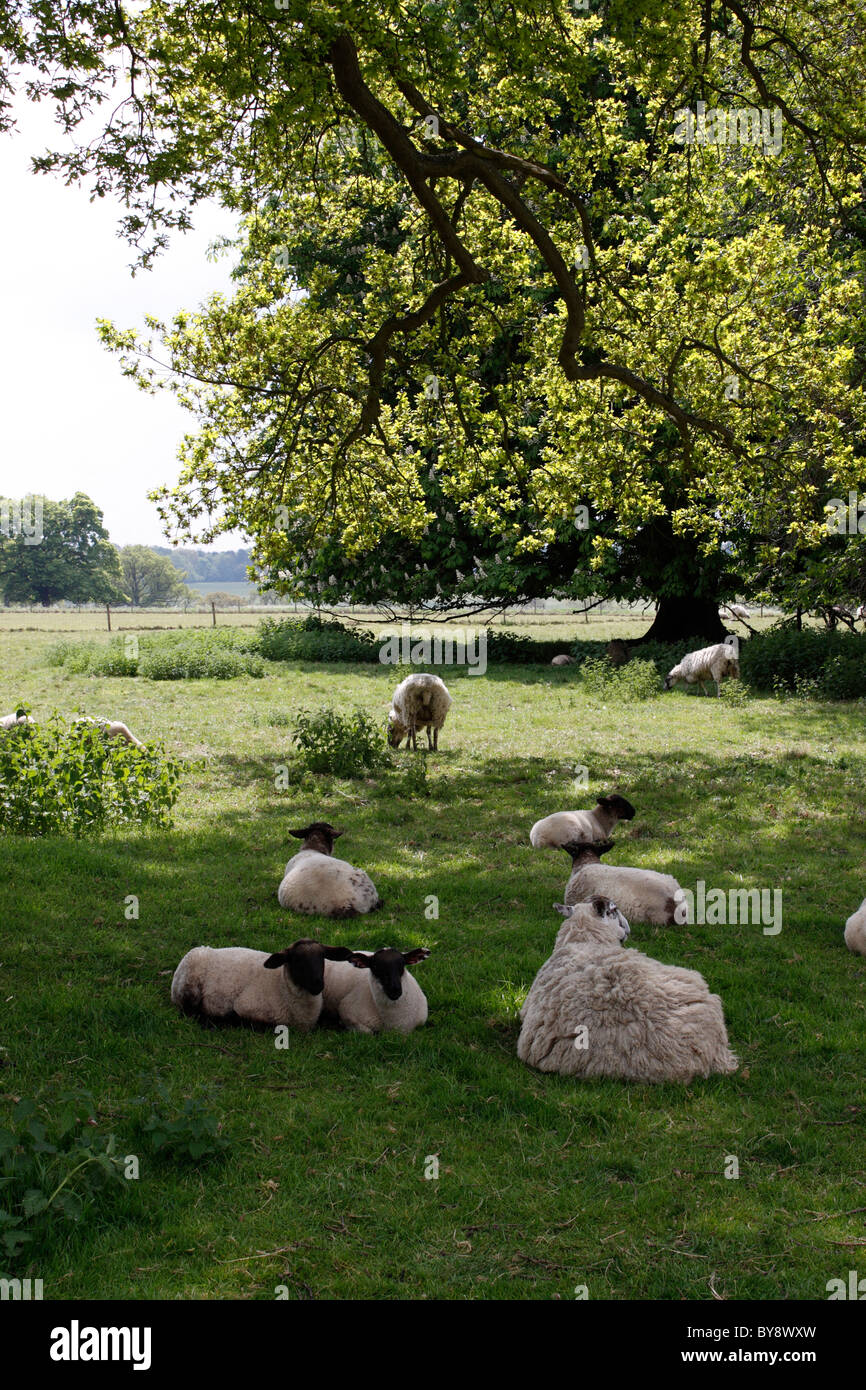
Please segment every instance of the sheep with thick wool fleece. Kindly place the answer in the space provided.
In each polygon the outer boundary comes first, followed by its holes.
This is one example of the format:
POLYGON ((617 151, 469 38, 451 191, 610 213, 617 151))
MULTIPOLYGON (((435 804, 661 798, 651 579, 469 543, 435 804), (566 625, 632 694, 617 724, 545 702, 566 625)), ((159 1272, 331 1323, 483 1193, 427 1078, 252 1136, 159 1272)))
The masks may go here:
POLYGON ((866 956, 866 898, 857 910, 857 911, 848 918, 845 926, 844 935, 845 942, 849 950, 866 956))
POLYGON ((354 917, 380 908, 383 904, 372 881, 366 873, 347 862, 333 857, 333 843, 343 832, 324 822, 314 822, 309 827, 290 831, 291 835, 304 841, 302 849, 288 861, 278 892, 279 906, 299 913, 341 918, 354 917))
POLYGON ((591 843, 571 843, 561 846, 572 858, 572 871, 565 890, 565 904, 570 907, 578 903, 591 901, 594 896, 600 895, 613 900, 629 920, 671 926, 676 920, 676 908, 682 897, 680 886, 675 877, 654 870, 601 864, 601 856, 613 848, 615 843, 608 841, 591 843))
POLYGON ((73 724, 94 724, 104 729, 108 737, 118 737, 127 743, 139 748, 144 747, 143 743, 133 735, 125 723, 115 720, 109 720, 101 717, 85 716, 79 716, 72 720, 73 724))
POLYGON ((590 810, 554 813, 536 822, 530 830, 530 844, 536 848, 550 847, 559 848, 570 842, 593 842, 606 840, 619 820, 632 820, 635 815, 635 808, 623 797, 617 794, 597 797, 596 806, 590 810))
POLYGON ((590 902, 557 909, 568 914, 558 934, 552 954, 538 971, 523 1007, 517 1049, 519 1059, 538 1070, 587 1077, 611 1077, 638 1082, 690 1082, 696 1076, 733 1072, 739 1063, 729 1048, 722 1005, 698 972, 661 963, 633 949, 623 949, 629 926, 616 904, 598 895, 590 902))
POLYGON ((426 997, 406 966, 422 962, 430 953, 428 948, 420 947, 401 952, 391 948, 381 948, 375 952, 353 951, 348 962, 326 962, 323 1012, 335 1015, 348 1030, 369 1033, 389 1031, 407 1034, 427 1022, 428 1008, 426 997))
POLYGON ((718 696, 720 693, 720 682, 726 677, 739 677, 740 673, 739 662, 732 642, 723 642, 689 653, 669 671, 664 682, 665 691, 671 689, 675 681, 685 681, 687 685, 698 683, 700 694, 704 693, 704 683, 714 680, 718 696))
POLYGON ((11 730, 19 725, 33 724, 35 721, 20 708, 17 712, 0 717, 0 729, 7 731, 11 730))
POLYGON ((417 731, 426 728, 428 749, 438 751, 438 732, 443 727, 448 710, 453 701, 443 681, 437 676, 427 673, 413 673, 404 679, 395 689, 388 717, 388 744, 393 748, 398 748, 403 739, 417 752, 417 731))
POLYGON ((299 940, 286 950, 272 954, 240 947, 217 948, 195 947, 184 956, 174 974, 171 987, 171 1001, 183 1012, 204 1019, 226 1022, 243 1021, 266 1025, 286 1024, 307 1032, 315 1027, 322 1009, 326 962, 347 960, 352 953, 346 948, 325 946, 308 938, 299 940))

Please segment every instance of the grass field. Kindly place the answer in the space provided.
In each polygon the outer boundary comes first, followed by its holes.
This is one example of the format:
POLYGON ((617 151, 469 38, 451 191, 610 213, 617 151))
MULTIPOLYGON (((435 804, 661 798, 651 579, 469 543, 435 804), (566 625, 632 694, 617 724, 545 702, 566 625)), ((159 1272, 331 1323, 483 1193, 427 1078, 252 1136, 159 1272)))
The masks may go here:
MULTIPOLYGON (((171 831, 116 834, 93 840, 0 840, 3 1102, 36 1094, 49 1101, 72 1083, 91 1089, 123 1152, 140 1156, 140 1179, 125 1184, 25 1272, 44 1281, 45 1298, 273 1299, 281 1285, 294 1298, 571 1299, 582 1284, 593 1299, 826 1299, 826 1282, 863 1265, 866 1227, 864 1056, 866 961, 843 948, 842 923, 864 896, 866 754, 862 704, 710 700, 674 693, 633 705, 588 700, 572 669, 490 667, 484 678, 444 673, 455 699, 436 756, 397 754, 399 766, 425 763, 427 788, 396 774, 356 782, 316 778, 278 793, 274 768, 290 758, 290 718, 301 707, 356 703, 384 722, 395 673, 383 666, 284 666, 258 680, 175 682, 71 677, 44 664, 51 632, 0 633, 0 713, 26 700, 37 713, 76 709, 124 719, 140 738, 160 738, 190 761, 171 831), (773 937, 756 925, 633 928, 631 943, 663 960, 698 969, 722 997, 739 1072, 675 1088, 578 1081, 530 1072, 516 1058, 517 1008, 555 938, 567 856, 529 848, 531 822, 616 786, 636 804, 636 820, 620 826, 611 861, 668 870, 685 885, 781 889, 784 927, 773 937), (430 1024, 407 1038, 315 1032, 278 1051, 269 1033, 203 1029, 174 1013, 167 993, 175 964, 195 944, 278 949, 310 931, 331 944, 433 947, 416 974, 430 1001, 430 1024), (346 830, 338 850, 370 872, 386 904, 381 914, 352 923, 288 918, 275 901, 292 827, 321 817, 346 830), (231 1143, 226 1156, 196 1165, 151 1154, 136 1128, 136 1099, 161 1080, 179 1111, 188 1096, 204 1097, 231 1143), (140 920, 124 920, 124 898, 138 896, 140 920), (589 768, 590 792, 572 786, 578 765, 589 768), (437 1156, 439 1179, 423 1176, 437 1156)), ((607 636, 610 624, 557 615, 563 636, 607 636)))

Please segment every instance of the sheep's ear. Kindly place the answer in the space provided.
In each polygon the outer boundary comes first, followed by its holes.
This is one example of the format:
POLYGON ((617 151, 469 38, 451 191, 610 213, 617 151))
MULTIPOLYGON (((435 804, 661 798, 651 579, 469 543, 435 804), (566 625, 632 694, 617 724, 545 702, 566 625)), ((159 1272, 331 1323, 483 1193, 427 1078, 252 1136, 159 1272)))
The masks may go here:
POLYGON ((562 916, 567 917, 571 915, 571 908, 562 903, 554 903, 553 906, 554 910, 562 915, 562 916))
POLYGON ((362 969, 370 969, 372 957, 356 952, 350 952, 348 958, 351 964, 357 968, 362 969))
POLYGON ((286 964, 289 954, 288 950, 270 955, 263 963, 263 968, 276 969, 286 964))
POLYGON ((288 832, 290 836, 302 839, 306 839, 308 833, 308 829, 293 829, 288 832))
POLYGON ((348 961, 352 959, 355 953, 349 948, 324 946, 323 951, 326 959, 332 961, 348 961))
POLYGON ((402 953, 404 965, 409 965, 419 963, 428 957, 431 949, 423 947, 419 948, 414 948, 407 952, 402 953))
POLYGON ((615 842, 612 840, 605 840, 607 841, 595 842, 592 846, 592 848, 596 854, 600 856, 605 854, 614 848, 615 842))
POLYGON ((338 838, 344 834, 343 830, 338 830, 331 828, 329 833, 330 833, 332 840, 338 838))

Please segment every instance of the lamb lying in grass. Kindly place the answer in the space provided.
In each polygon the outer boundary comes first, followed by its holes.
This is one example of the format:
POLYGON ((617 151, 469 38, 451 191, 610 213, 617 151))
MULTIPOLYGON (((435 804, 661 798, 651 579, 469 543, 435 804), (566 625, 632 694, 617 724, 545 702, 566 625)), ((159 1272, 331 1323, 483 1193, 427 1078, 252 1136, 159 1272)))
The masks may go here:
POLYGON ((572 856, 572 871, 566 887, 565 902, 569 907, 581 902, 589 902, 596 894, 614 900, 629 920, 664 925, 674 924, 676 908, 682 896, 679 884, 673 876, 652 870, 601 864, 601 857, 615 846, 612 841, 590 843, 569 843, 561 847, 572 856))
POLYGON ((345 961, 353 954, 348 948, 324 946, 311 939, 300 939, 286 950, 274 954, 238 947, 221 948, 195 947, 184 956, 174 974, 171 987, 171 1000, 182 1012, 204 1019, 227 1023, 243 1021, 265 1025, 286 1024, 307 1032, 315 1027, 322 1009, 326 962, 345 961))
POLYGON ((417 731, 426 728, 428 748, 435 752, 438 748, 438 732, 443 727, 448 710, 453 700, 443 682, 438 676, 427 673, 414 673, 403 680, 395 689, 388 718, 388 744, 397 749, 404 738, 417 752, 417 731))
POLYGON ((302 849, 288 861, 278 892, 278 901, 283 908, 309 915, 321 915, 333 918, 349 918, 382 908, 383 903, 373 883, 366 873, 347 862, 332 856, 334 842, 343 832, 324 822, 315 822, 305 828, 289 831, 291 835, 304 841, 302 849))
POLYGON ((694 1077, 734 1071, 739 1063, 729 1048, 721 1002, 698 972, 660 963, 635 950, 623 949, 629 925, 614 902, 597 895, 591 902, 557 909, 567 914, 550 957, 539 969, 522 1009, 517 1051, 521 1061, 542 1071, 587 1077, 612 1077, 639 1082, 690 1082, 694 1077))
POLYGON ((390 948, 382 948, 374 952, 352 951, 348 963, 326 963, 323 1011, 337 1016, 348 1030, 366 1033, 389 1031, 408 1033, 426 1022, 428 1014, 427 1000, 419 985, 405 967, 422 962, 431 952, 423 947, 403 952, 390 948))
POLYGON ((33 724, 34 720, 26 714, 23 709, 18 709, 16 712, 0 717, 0 729, 8 731, 19 725, 33 724))
POLYGON ((866 955, 866 898, 857 911, 849 917, 845 926, 844 937, 847 947, 853 952, 866 955))
POLYGON ((597 798, 596 806, 591 810, 554 813, 536 822, 530 830, 530 842, 534 848, 550 847, 559 848, 570 842, 590 842, 606 840, 619 820, 632 820, 635 815, 635 808, 623 797, 616 793, 597 798))
POLYGON ((717 696, 720 695, 720 682, 726 677, 739 677, 740 670, 736 652, 732 643, 723 642, 689 653, 669 671, 664 683, 665 690, 670 690, 675 682, 683 681, 688 685, 698 683, 700 695, 704 693, 704 684, 711 680, 715 681, 717 696))
POLYGON ((79 716, 72 720, 73 724, 89 723, 101 726, 109 737, 118 737, 127 743, 139 748, 144 746, 142 742, 132 735, 126 724, 120 721, 110 721, 101 717, 85 716, 79 716))

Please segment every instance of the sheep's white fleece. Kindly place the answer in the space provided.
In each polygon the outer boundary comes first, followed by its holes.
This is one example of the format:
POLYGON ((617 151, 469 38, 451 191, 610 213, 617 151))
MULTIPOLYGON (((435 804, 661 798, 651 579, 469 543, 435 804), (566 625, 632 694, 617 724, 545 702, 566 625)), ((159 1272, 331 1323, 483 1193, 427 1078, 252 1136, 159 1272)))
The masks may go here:
POLYGON ((263 965, 271 953, 239 947, 215 948, 200 946, 190 950, 179 963, 172 980, 171 1000, 184 1011, 218 1019, 234 1013, 241 1019, 266 1024, 286 1024, 307 1032, 315 1026, 322 1008, 322 995, 314 996, 295 985, 286 966, 266 970, 263 965))
POLYGON ((364 871, 345 861, 312 849, 302 849, 286 863, 284 875, 278 890, 278 900, 282 907, 299 913, 324 915, 335 918, 348 917, 368 913, 381 905, 379 895, 372 881, 364 871))
POLYGON ((682 680, 689 684, 698 682, 702 685, 711 679, 715 682, 718 690, 722 679, 728 676, 739 677, 740 673, 738 660, 731 645, 723 642, 689 653, 668 672, 667 682, 682 680))
POLYGON ((620 818, 614 810, 597 804, 593 809, 554 813, 536 822, 530 830, 530 844, 536 848, 550 847, 559 848, 571 842, 580 843, 606 840, 620 818))
POLYGON ((847 947, 853 952, 866 955, 866 898, 857 911, 848 918, 845 928, 844 937, 847 947))
POLYGON ((734 603, 730 603, 719 609, 719 616, 723 618, 725 615, 725 609, 732 616, 737 619, 747 621, 750 617, 750 611, 742 605, 734 603))
MULTIPOLYGON (((389 1000, 370 970, 357 968, 350 963, 325 961, 324 1011, 337 1014, 348 1030, 366 1033, 394 1031, 406 1034, 427 1022, 428 1004, 420 985, 406 968, 402 977, 402 995, 395 1001, 389 1000)), ((357 951, 359 955, 372 956, 372 951, 357 951)))
POLYGON ((615 923, 597 916, 592 904, 579 904, 559 930, 552 955, 539 970, 524 1004, 517 1048, 519 1059, 540 1070, 587 1077, 608 1076, 639 1082, 690 1082, 694 1077, 734 1071, 739 1063, 729 1048, 721 1002, 698 972, 660 963, 635 950, 622 948, 615 923))
POLYGON ((20 724, 35 723, 30 716, 11 713, 0 718, 0 727, 4 730, 10 730, 20 724))
POLYGON ((629 921, 644 922, 659 925, 669 925, 675 923, 676 894, 681 890, 677 880, 671 875, 645 869, 609 865, 599 862, 585 862, 574 867, 566 888, 564 902, 569 907, 590 901, 597 894, 613 900, 629 921))
POLYGON ((130 731, 122 721, 111 721, 100 717, 84 716, 78 716, 72 723, 89 723, 96 724, 104 728, 109 737, 120 737, 126 742, 140 748, 144 746, 130 731))
POLYGON ((438 746, 438 731, 443 727, 448 710, 453 700, 444 683, 438 676, 427 673, 413 673, 402 681, 394 691, 389 718, 389 730, 397 740, 397 745, 406 736, 414 743, 414 735, 420 730, 426 728, 428 744, 431 745, 430 728, 434 731, 433 747, 438 746))

